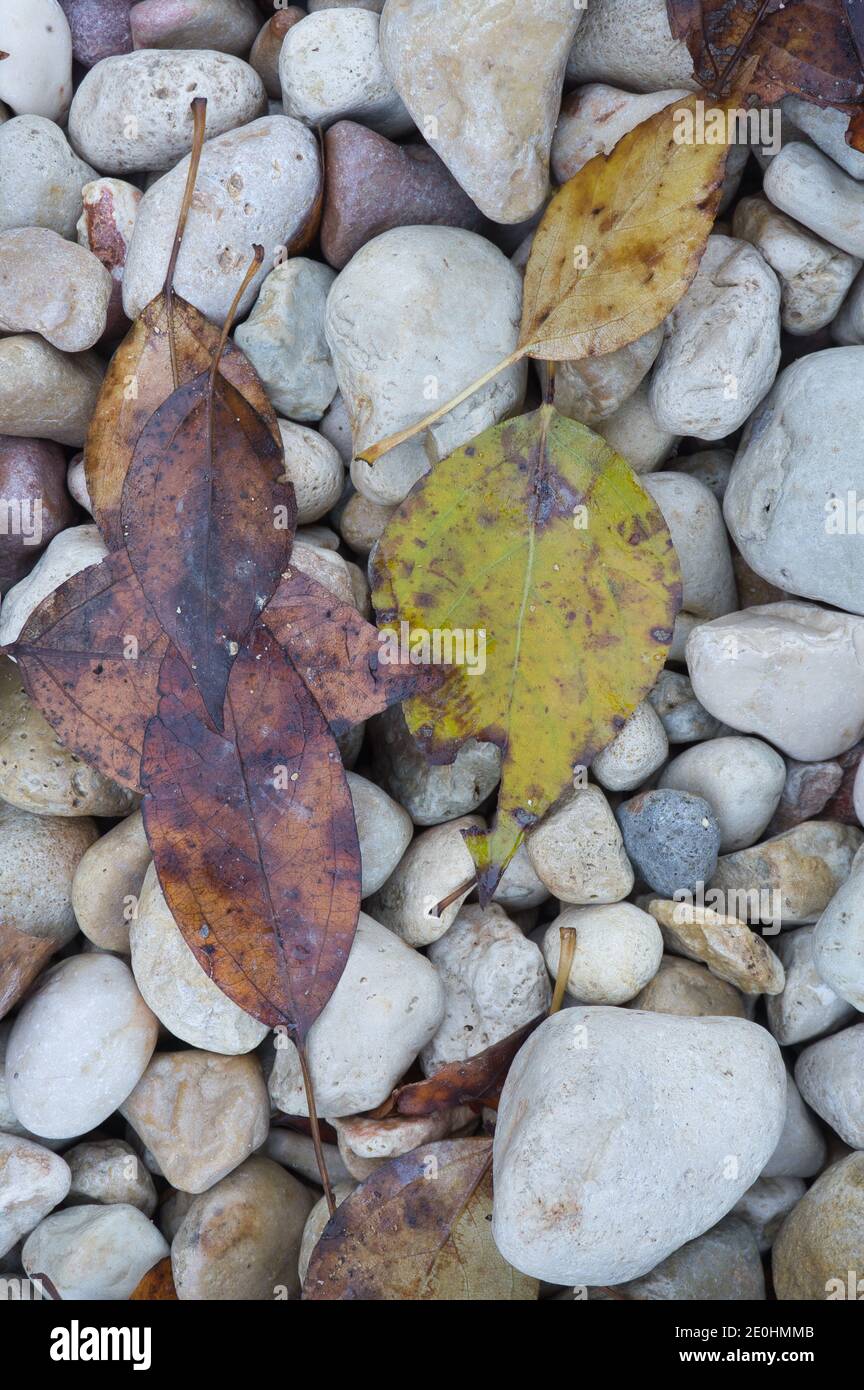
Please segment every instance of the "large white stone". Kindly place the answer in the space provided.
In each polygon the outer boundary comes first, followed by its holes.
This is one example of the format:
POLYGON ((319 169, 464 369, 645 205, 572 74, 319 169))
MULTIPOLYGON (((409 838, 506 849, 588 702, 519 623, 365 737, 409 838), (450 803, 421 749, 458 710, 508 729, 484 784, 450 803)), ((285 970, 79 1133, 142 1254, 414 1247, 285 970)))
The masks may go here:
POLYGON ((600 787, 588 786, 575 789, 532 830, 526 840, 528 854, 535 872, 551 893, 566 904, 615 903, 627 897, 633 887, 634 877, 614 815, 600 787))
POLYGON ((0 50, 4 55, 0 68, 0 101, 7 103, 17 115, 32 114, 63 124, 72 94, 72 38, 68 20, 58 0, 4 0, 0 13, 0 50))
POLYGON ((235 341, 252 363, 262 380, 275 410, 281 415, 298 421, 318 421, 336 394, 337 384, 324 332, 324 318, 327 295, 335 279, 335 272, 329 267, 305 257, 294 257, 277 266, 265 279, 249 317, 235 332, 235 341))
POLYGON ((783 125, 792 125, 809 137, 823 152, 848 173, 857 179, 864 179, 864 155, 847 143, 845 138, 849 123, 849 115, 847 111, 821 107, 796 97, 786 97, 782 103, 783 125))
POLYGON ((32 226, 48 227, 67 238, 73 237, 83 204, 82 189, 86 183, 98 177, 97 171, 78 158, 58 125, 41 115, 15 117, 0 125, 0 230, 32 226))
POLYGON ((860 261, 822 240, 776 209, 763 196, 741 198, 735 209, 733 227, 735 236, 753 244, 778 276, 781 286, 781 323, 789 333, 805 335, 818 331, 834 319, 861 265, 860 261))
POLYGON ((78 1205, 52 1214, 37 1226, 25 1243, 22 1255, 23 1266, 29 1275, 42 1273, 48 1276, 64 1301, 126 1301, 147 1272, 169 1253, 169 1246, 159 1231, 137 1207, 120 1203, 109 1205, 78 1205))
POLYGON ((654 918, 634 904, 624 902, 577 908, 567 908, 544 930, 543 953, 551 976, 557 980, 560 961, 561 929, 571 929, 576 931, 575 949, 568 976, 566 989, 572 1000, 582 1004, 622 1005, 635 997, 657 973, 663 953, 663 938, 654 918))

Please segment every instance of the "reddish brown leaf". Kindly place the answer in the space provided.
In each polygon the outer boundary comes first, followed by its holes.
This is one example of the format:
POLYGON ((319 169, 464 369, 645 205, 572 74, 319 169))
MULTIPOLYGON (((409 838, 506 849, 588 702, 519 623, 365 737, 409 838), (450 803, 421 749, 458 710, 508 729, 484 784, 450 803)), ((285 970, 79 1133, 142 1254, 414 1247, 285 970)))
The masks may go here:
POLYGON ((27 692, 66 746, 120 784, 136 789, 140 786, 140 767, 145 727, 156 711, 159 668, 169 643, 148 603, 125 552, 118 552, 72 576, 45 598, 31 614, 18 640, 8 648, 18 661, 27 692))
POLYGON ((859 108, 851 114, 845 138, 847 143, 855 150, 864 153, 864 108, 859 108))
POLYGON ((177 1301, 178 1297, 173 1278, 171 1256, 166 1256, 145 1274, 130 1296, 130 1301, 177 1301))
POLYGON ((471 1058, 447 1064, 432 1076, 424 1080, 401 1087, 394 1096, 396 1110, 402 1115, 425 1116, 472 1102, 493 1098, 499 1093, 513 1060, 525 1041, 547 1016, 544 1012, 515 1032, 471 1058))
POLYGON ((0 1020, 20 1001, 57 949, 57 943, 54 939, 38 937, 19 931, 12 925, 0 923, 0 1020))
POLYGON ((153 414, 141 434, 123 490, 122 517, 128 552, 144 593, 172 642, 189 666, 213 722, 221 728, 223 700, 233 657, 276 587, 288 559, 297 514, 292 486, 284 477, 284 457, 265 424, 240 394, 214 370, 200 375, 177 390, 153 414))
POLYGON ((843 0, 844 10, 854 46, 860 63, 864 65, 864 0, 843 0))
POLYGON ((538 1298, 538 1282, 518 1272, 505 1262, 493 1242, 491 1228, 492 1192, 491 1174, 492 1144, 488 1138, 436 1141, 382 1164, 336 1209, 311 1256, 303 1292, 304 1300, 481 1301, 525 1301, 538 1298))
POLYGON ((387 663, 380 659, 381 643, 378 629, 364 620, 356 610, 339 601, 330 591, 292 567, 284 575, 261 618, 289 656, 336 735, 412 695, 438 687, 446 668, 387 663))
POLYGON ((146 732, 142 778, 150 794, 144 801, 145 825, 163 892, 187 942, 208 975, 236 1003, 270 1026, 283 1025, 301 1042, 328 1000, 342 972, 353 939, 360 903, 360 859, 352 802, 335 741, 319 709, 275 639, 260 623, 233 665, 226 694, 224 735, 213 730, 186 667, 173 652, 163 664, 159 713, 146 732))

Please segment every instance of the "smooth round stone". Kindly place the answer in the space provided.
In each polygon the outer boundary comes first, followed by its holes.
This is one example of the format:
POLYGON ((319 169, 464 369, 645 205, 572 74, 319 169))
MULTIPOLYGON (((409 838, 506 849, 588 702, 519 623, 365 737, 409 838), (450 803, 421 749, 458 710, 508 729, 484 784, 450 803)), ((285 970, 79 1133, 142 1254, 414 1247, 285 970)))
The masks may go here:
POLYGON ((710 973, 706 966, 684 958, 664 956, 655 975, 638 995, 630 1001, 628 1007, 645 1011, 691 1017, 725 1015, 743 1018, 747 1016, 745 999, 734 986, 710 973))
POLYGON ((860 1254, 864 1238, 864 1153, 857 1152, 830 1166, 815 1182, 794 1208, 784 1223, 774 1244, 772 1259, 773 1279, 778 1300, 815 1300, 860 1298, 860 1254))
POLYGON ((0 643, 11 643, 17 640, 29 616, 41 602, 67 579, 81 570, 101 561, 108 553, 97 527, 91 523, 85 526, 69 527, 54 537, 30 573, 6 593, 0 613, 0 643))
POLYGON ((714 812, 706 800, 688 792, 664 789, 650 791, 621 804, 616 814, 627 854, 637 872, 655 891, 668 898, 674 897, 676 891, 694 892, 699 884, 710 883, 715 872, 720 842, 720 827, 714 812))
POLYGON ((443 935, 453 923, 463 902, 473 887, 475 867, 462 832, 472 827, 486 828, 481 816, 468 815, 429 828, 415 837, 390 877, 366 903, 371 914, 410 946, 427 946, 443 935), (458 889, 462 889, 458 897, 438 914, 436 905, 458 889))
POLYGON ((858 493, 864 496, 863 416, 855 408, 864 361, 864 347, 841 347, 811 354, 788 366, 751 421, 738 452, 723 507, 732 536, 748 564, 765 579, 783 589, 857 613, 864 613, 864 582, 858 562, 864 518, 857 506, 858 493))
POLYGON ((835 1031, 855 1019, 857 1011, 854 1006, 838 996, 823 979, 814 962, 814 926, 805 926, 784 933, 774 940, 772 947, 780 958, 785 970, 785 986, 781 994, 773 996, 766 1001, 768 1027, 782 1046, 798 1044, 835 1031))
POLYGON ((857 179, 864 179, 864 156, 847 143, 845 138, 848 127, 847 112, 830 108, 823 109, 797 97, 785 97, 781 104, 783 122, 803 133, 836 164, 857 179))
POLYGON ((363 245, 387 230, 406 225, 446 225, 479 231, 484 223, 481 213, 436 154, 425 144, 398 145, 356 121, 341 120, 329 128, 324 139, 325 199, 321 231, 321 249, 327 261, 340 271, 363 245))
POLYGON ((346 404, 339 390, 322 418, 319 428, 323 437, 333 444, 346 466, 350 465, 353 455, 351 424, 346 404))
POLYGON ((17 535, 8 534, 3 537, 3 550, 0 556, 0 593, 24 577, 32 569, 42 550, 60 531, 71 525, 75 517, 75 509, 65 483, 66 466, 65 455, 59 445, 43 439, 16 438, 10 435, 0 435, 0 497, 18 502, 20 522, 17 535))
POLYGON ((47 227, 68 238, 74 236, 76 224, 82 210, 82 188, 89 181, 98 177, 97 171, 76 156, 60 127, 43 116, 18 116, 0 124, 0 231, 23 227, 47 227))
POLYGON ((60 0, 71 30, 73 57, 84 67, 89 68, 106 56, 132 51, 132 38, 128 12, 135 0, 60 0))
POLYGON ((295 1300, 299 1293, 298 1260, 305 1222, 314 1203, 314 1195, 280 1166, 266 1157, 254 1156, 191 1203, 174 1238, 171 1251, 174 1281, 180 1301, 295 1300))
POLYGON ((324 518, 341 495, 345 477, 342 462, 335 448, 314 430, 291 421, 280 420, 279 425, 285 461, 285 475, 293 484, 298 510, 298 523, 306 525, 324 518))
POLYGON ((68 1204, 96 1203, 103 1205, 125 1203, 135 1207, 148 1217, 152 1217, 157 1207, 157 1193, 152 1177, 129 1144, 119 1139, 101 1139, 75 1145, 63 1155, 71 1171, 71 1181, 67 1198, 68 1204))
POLYGON ((765 1278, 756 1237, 749 1225, 731 1213, 709 1231, 684 1245, 641 1278, 615 1287, 615 1296, 631 1301, 758 1301, 766 1299, 765 1278))
MULTIPOLYGON (((308 1181, 320 1185, 320 1173, 311 1136, 282 1126, 271 1125, 264 1148, 261 1152, 308 1181)), ((336 1145, 326 1143, 321 1146, 331 1183, 350 1176, 336 1145)))
POLYGON ((678 440, 678 434, 656 423, 650 403, 651 381, 648 377, 640 383, 637 390, 610 415, 597 422, 596 430, 616 452, 622 456, 639 476, 658 468, 671 455, 678 440))
MULTIPOLYGON (((90 818, 35 815, 0 801, 0 919, 30 936, 53 939, 57 945, 64 945, 76 935, 78 926, 73 908, 73 879, 82 859, 98 837, 98 829, 90 818)), ((0 731, 5 718, 4 701, 0 701, 0 731)))
POLYGON ((506 1078, 499 1106, 494 1145, 495 1185, 493 1232, 503 1257, 524 1272, 557 1284, 617 1284, 646 1274, 670 1254, 717 1223, 754 1182, 777 1143, 784 1121, 786 1077, 780 1050, 767 1031, 745 1020, 725 1017, 685 1018, 616 1008, 579 1006, 563 1010, 542 1024, 521 1048, 506 1078))
MULTIPOLYGON (((241 316, 249 310, 268 271, 280 251, 284 253, 307 226, 321 188, 320 158, 314 135, 298 122, 276 115, 259 118, 204 143, 197 187, 207 189, 207 198, 192 203, 174 279, 174 290, 213 320, 222 324, 250 262, 253 243, 264 246, 264 260, 242 296, 238 312, 241 316)), ((141 201, 127 257, 123 283, 124 312, 133 320, 159 292, 165 277, 188 168, 188 155, 148 189, 141 201)))
POLYGON ((43 438, 78 448, 83 445, 96 404, 104 370, 101 360, 92 351, 73 355, 61 352, 37 335, 28 333, 0 338, 0 432, 6 435, 43 438))
POLYGON ((833 245, 855 257, 864 258, 864 188, 819 150, 808 144, 794 142, 784 145, 779 154, 771 160, 764 177, 764 192, 774 205, 833 245))
POLYGON ((808 1105, 829 1124, 845 1143, 856 1149, 864 1148, 864 1037, 864 1023, 859 1023, 810 1045, 799 1056, 795 1069, 795 1079, 802 1096, 808 1105))
POLYGON ((802 1179, 792 1177, 782 1178, 770 1178, 760 1177, 737 1202, 731 1213, 740 1218, 752 1229, 761 1254, 770 1250, 785 1218, 804 1195, 807 1186, 802 1179))
POLYGON ((23 1266, 29 1275, 42 1273, 48 1276, 64 1301, 126 1301, 148 1270, 170 1253, 168 1245, 158 1230, 137 1207, 121 1203, 109 1205, 79 1205, 54 1213, 43 1221, 26 1240, 22 1255, 23 1266))
POLYGON ((752 607, 720 618, 694 629, 687 642, 686 659, 695 695, 709 712, 741 732, 762 735, 787 755, 805 762, 831 758, 853 746, 864 735, 864 687, 860 679, 864 638, 863 619, 801 602, 780 602, 752 607))
POLYGON ((816 925, 812 940, 813 965, 821 978, 834 994, 864 1014, 864 902, 861 895, 864 882, 864 855, 859 851, 853 861, 849 876, 829 903, 816 925))
POLYGON ((473 812, 497 786, 501 773, 501 754, 496 745, 470 739, 462 744, 452 764, 434 765, 428 763, 407 728, 401 707, 393 706, 370 722, 370 736, 375 762, 376 776, 389 794, 408 811, 416 826, 429 826, 439 824, 473 812))
POLYGON ((125 1099, 120 1112, 153 1155, 171 1186, 193 1194, 205 1191, 231 1172, 267 1140, 269 1103, 259 1060, 253 1055, 225 1056, 210 1052, 194 1050, 157 1053, 132 1092, 125 1099))
POLYGON ((528 856, 539 879, 555 897, 568 904, 615 903, 628 896, 633 886, 633 873, 618 826, 609 804, 599 787, 575 788, 526 838, 528 856))
POLYGON ((144 877, 139 900, 128 927, 132 969, 142 996, 162 1024, 176 1037, 196 1048, 231 1055, 251 1052, 267 1035, 268 1027, 239 1007, 209 977, 189 948, 169 909, 159 884, 154 864, 150 864, 144 877))
POLYGON ((622 1005, 632 999, 648 984, 659 968, 663 952, 663 940, 654 918, 631 903, 623 903, 566 909, 545 929, 542 948, 547 967, 553 979, 557 979, 560 966, 561 930, 572 929, 576 931, 576 946, 565 990, 573 1001, 582 1004, 622 1005))
POLYGON ((183 0, 180 4, 167 0, 146 0, 133 6, 129 16, 135 49, 155 48, 212 49, 236 55, 246 55, 254 41, 260 21, 260 13, 253 0, 183 0))
POLYGON ((146 49, 105 59, 87 73, 76 91, 69 116, 69 139, 79 154, 105 174, 121 175, 172 168, 192 147, 193 134, 192 101, 197 95, 207 98, 205 136, 210 139, 265 115, 267 103, 263 82, 251 66, 235 57, 220 52, 146 49))
POLYGON ((738 605, 729 544, 719 503, 708 488, 696 478, 673 470, 646 474, 642 484, 658 506, 670 531, 681 568, 683 587, 683 606, 686 612, 700 618, 714 618, 731 611, 738 605))
POLYGON ((362 874, 361 894, 364 898, 380 889, 399 863, 413 836, 413 824, 407 812, 382 789, 370 780, 349 771, 346 775, 351 794, 360 847, 362 874))
POLYGON ((354 491, 342 509, 338 519, 339 532, 342 539, 349 548, 361 556, 368 556, 373 547, 383 534, 387 524, 395 509, 394 507, 376 503, 354 491))
POLYGON ((679 743, 689 743, 717 737, 722 727, 719 720, 708 713, 696 698, 689 677, 678 672, 662 670, 656 684, 649 693, 648 700, 659 715, 670 744, 679 743))
POLYGON ((81 352, 93 346, 104 332, 112 287, 110 275, 91 252, 46 228, 32 227, 0 233, 0 331, 7 333, 38 333, 56 347, 70 353, 81 352))
POLYGON ((665 0, 629 0, 625 8, 615 0, 591 0, 569 56, 566 77, 568 86, 597 81, 615 83, 634 92, 653 92, 673 86, 694 90, 698 85, 694 77, 692 60, 684 42, 672 36, 665 0))
POLYGON ((609 155, 624 135, 664 108, 689 95, 684 87, 655 91, 639 95, 600 82, 588 84, 570 92, 563 101, 551 148, 551 166, 557 184, 566 183, 597 154, 609 155))
POLYGON ((659 781, 659 787, 689 792, 706 800, 715 812, 720 829, 720 852, 726 853, 749 846, 759 839, 774 815, 786 778, 786 768, 783 758, 767 744, 758 739, 733 736, 703 742, 682 752, 664 768, 659 781))
POLYGON ((827 1154, 826 1141, 822 1130, 815 1117, 802 1098, 791 1073, 787 1073, 786 1113, 782 1132, 775 1149, 766 1163, 762 1173, 763 1177, 789 1177, 808 1178, 821 1171, 825 1166, 827 1154))
POLYGON ((132 1091, 145 1069, 155 1045, 159 1023, 141 997, 128 967, 115 956, 100 953, 75 956, 47 970, 22 1006, 13 1025, 6 1056, 6 1080, 10 1102, 19 1121, 34 1133, 51 1138, 74 1137, 93 1129, 113 1113, 132 1091))
POLYGON ((803 823, 758 845, 721 857, 710 887, 725 895, 726 911, 742 920, 760 920, 784 927, 816 921, 849 874, 854 856, 864 840, 861 830, 826 819, 803 823))
MULTIPOLYGON (((559 362, 556 367, 555 388, 555 404, 560 413, 593 427, 601 421, 610 417, 633 395, 651 368, 663 344, 663 328, 659 326, 630 343, 612 352, 571 362, 559 362)), ((548 381, 548 368, 541 362, 538 370, 544 390, 548 381)))
POLYGON ((445 1013, 437 1032, 421 1053, 421 1067, 429 1077, 448 1063, 472 1057, 521 1028, 548 1008, 552 996, 544 960, 537 946, 527 939, 499 905, 493 903, 484 909, 476 905, 463 906, 449 931, 429 947, 429 958, 439 973, 445 996, 445 1013))
POLYGON ((265 279, 249 317, 236 330, 235 341, 256 368, 276 412, 293 420, 318 421, 336 394, 337 384, 324 332, 325 301, 336 275, 328 267, 304 257, 296 257, 276 266, 265 279))
POLYGON ((685 474, 696 479, 707 487, 722 504, 734 458, 733 449, 717 449, 701 450, 689 455, 680 456, 673 461, 674 471, 685 474))
POLYGON ((16 114, 33 114, 60 123, 64 121, 72 93, 72 39, 68 22, 58 0, 4 0, 0 15, 0 50, 4 55, 0 68, 0 100, 8 104, 16 114))
POLYGON ((78 865, 72 887, 72 903, 79 926, 87 938, 100 949, 129 954, 129 925, 139 909, 139 895, 151 858, 140 812, 135 812, 98 839, 83 856, 78 865))
POLYGON ((383 63, 379 43, 379 16, 373 12, 350 9, 325 11, 310 15, 288 31, 279 54, 279 73, 285 114, 314 127, 326 127, 344 119, 356 120, 385 136, 405 135, 414 125, 383 63))
POLYGON ((533 866, 524 840, 519 846, 507 867, 493 895, 493 901, 500 904, 510 914, 527 912, 543 903, 550 896, 549 891, 539 878, 533 866))
POLYGON ((6 1254, 56 1206, 67 1196, 70 1184, 70 1170, 67 1161, 45 1148, 17 1135, 0 1133, 0 1257, 6 1254))
POLYGON ((280 51, 285 37, 289 29, 306 17, 306 9, 291 5, 276 10, 262 26, 249 53, 248 61, 262 79, 268 96, 272 101, 281 102, 282 95, 278 69, 280 51))
POLYGON ((65 747, 36 707, 22 694, 10 728, 0 740, 0 798, 22 810, 40 815, 78 817, 126 815, 138 802, 134 793, 105 777, 65 747))

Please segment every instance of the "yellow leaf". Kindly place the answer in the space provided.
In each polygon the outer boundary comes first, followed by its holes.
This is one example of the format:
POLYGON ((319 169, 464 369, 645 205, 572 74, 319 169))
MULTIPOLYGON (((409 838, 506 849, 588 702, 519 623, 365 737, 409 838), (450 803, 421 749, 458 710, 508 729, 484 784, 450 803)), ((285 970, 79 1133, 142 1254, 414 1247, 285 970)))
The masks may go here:
MULTIPOLYGON (((629 344, 661 322, 682 297, 695 274, 717 211, 729 145, 677 142, 676 133, 686 133, 687 112, 695 122, 697 95, 676 101, 626 134, 608 156, 596 155, 554 196, 535 235, 526 271, 520 346, 527 355, 548 360, 571 360, 609 353, 629 344)), ((725 113, 735 99, 717 105, 725 113)))
POLYGON ((493 741, 503 750, 503 766, 496 821, 491 830, 465 836, 478 872, 481 901, 488 901, 523 835, 572 784, 574 766, 588 766, 649 691, 665 661, 681 596, 680 569, 663 516, 623 459, 593 432, 544 405, 536 412, 492 428, 435 466, 392 517, 372 561, 373 599, 382 629, 402 621, 421 655, 424 634, 431 652, 448 649, 441 634, 449 633, 450 654, 459 653, 459 638, 472 663, 455 666, 439 689, 411 700, 404 706, 409 728, 433 762, 450 762, 467 737, 493 741))

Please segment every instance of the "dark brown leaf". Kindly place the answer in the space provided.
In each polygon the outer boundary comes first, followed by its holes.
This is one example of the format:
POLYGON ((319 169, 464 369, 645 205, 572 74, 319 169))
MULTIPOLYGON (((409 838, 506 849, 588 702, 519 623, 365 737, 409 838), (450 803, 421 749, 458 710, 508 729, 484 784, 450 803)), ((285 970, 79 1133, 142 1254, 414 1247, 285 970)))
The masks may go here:
POLYGON ((497 1097, 512 1062, 522 1045, 546 1017, 545 1011, 515 1032, 471 1058, 447 1064, 432 1076, 424 1080, 401 1087, 394 1095, 395 1107, 399 1115, 425 1116, 472 1102, 497 1097))
POLYGON ((154 613, 148 604, 126 553, 118 552, 70 577, 35 608, 17 641, 9 649, 18 662, 27 692, 66 746, 120 784, 137 790, 140 784, 140 767, 145 727, 156 711, 159 668, 169 644, 154 613))
POLYGON ((57 943, 54 939, 38 937, 20 931, 10 924, 0 922, 0 1020, 4 1017, 21 999, 57 950, 57 943))
POLYGON ((844 10, 854 46, 860 63, 864 65, 864 0, 843 0, 844 10))
POLYGON ((241 1007, 270 1026, 284 1025, 300 1043, 325 1005, 343 970, 353 939, 360 903, 360 859, 352 802, 335 741, 319 709, 275 639, 260 623, 233 665, 226 694, 224 735, 213 730, 186 667, 173 652, 163 664, 159 713, 146 732, 142 778, 150 794, 144 801, 145 825, 163 892, 188 945, 217 986, 241 1007))
POLYGON ((171 1256, 166 1256, 145 1274, 130 1296, 130 1301, 177 1301, 178 1297, 173 1278, 171 1256))

